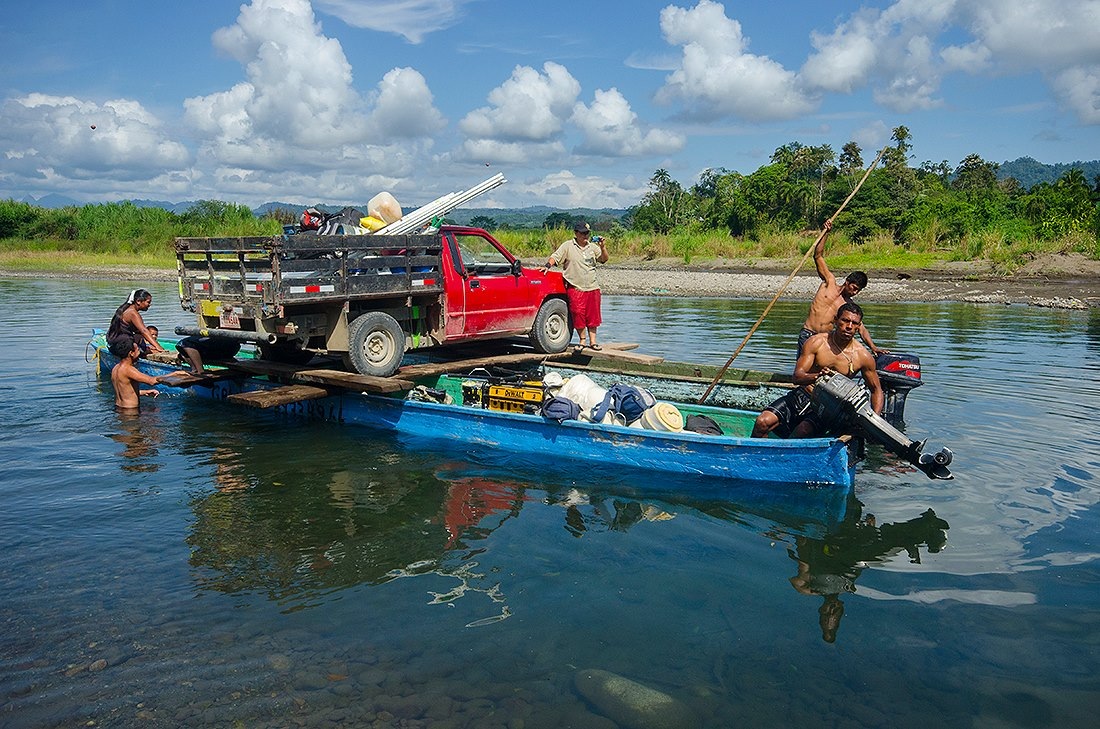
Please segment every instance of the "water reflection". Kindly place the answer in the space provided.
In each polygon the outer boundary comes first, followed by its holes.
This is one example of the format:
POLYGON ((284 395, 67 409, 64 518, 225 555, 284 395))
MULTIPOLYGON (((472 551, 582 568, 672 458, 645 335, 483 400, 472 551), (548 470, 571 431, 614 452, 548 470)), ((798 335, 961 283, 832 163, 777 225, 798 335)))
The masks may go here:
POLYGON ((873 514, 862 515, 862 503, 853 498, 846 520, 837 530, 820 540, 798 536, 794 548, 788 550, 789 557, 797 562, 797 572, 789 581, 799 594, 821 596, 823 601, 818 611, 823 641, 830 643, 835 642, 841 619, 844 613, 844 604, 839 597, 843 594, 856 592, 855 581, 871 562, 881 562, 902 551, 906 552, 911 563, 921 564, 920 547, 924 546, 930 554, 939 553, 946 544, 949 525, 930 508, 915 518, 902 522, 887 523, 879 526, 873 514))
POLYGON ((124 471, 135 473, 154 473, 160 469, 159 448, 164 439, 161 420, 155 409, 147 409, 143 414, 116 412, 118 432, 110 433, 107 437, 122 445, 123 449, 120 454, 123 459, 120 468, 124 471))

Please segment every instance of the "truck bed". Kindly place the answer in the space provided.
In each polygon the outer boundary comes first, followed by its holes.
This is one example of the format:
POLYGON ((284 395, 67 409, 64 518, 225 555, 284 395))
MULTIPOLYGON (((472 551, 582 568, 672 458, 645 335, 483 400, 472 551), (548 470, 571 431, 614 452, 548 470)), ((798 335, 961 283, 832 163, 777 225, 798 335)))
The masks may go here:
POLYGON ((177 238, 175 242, 181 299, 184 308, 196 310, 199 301, 250 302, 280 307, 287 304, 340 301, 438 293, 443 291, 442 235, 321 236, 310 234, 289 236, 222 238, 177 238))

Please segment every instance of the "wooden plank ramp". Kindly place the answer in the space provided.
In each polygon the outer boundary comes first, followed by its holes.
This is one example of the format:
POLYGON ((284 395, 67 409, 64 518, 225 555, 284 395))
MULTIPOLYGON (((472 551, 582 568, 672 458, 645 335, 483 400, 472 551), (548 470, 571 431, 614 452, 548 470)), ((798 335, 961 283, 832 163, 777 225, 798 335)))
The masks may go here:
MULTIPOLYGON (((627 351, 614 343, 601 344, 601 349, 597 350, 590 347, 582 347, 574 350, 578 355, 594 359, 602 359, 622 361, 643 364, 657 364, 663 362, 665 358, 653 355, 649 355, 627 351)), ((635 348, 639 345, 626 345, 631 348, 635 348)))
POLYGON ((330 391, 324 388, 310 385, 288 385, 272 390, 262 390, 231 394, 226 399, 231 402, 263 409, 290 404, 306 400, 319 399, 331 395, 330 391))
POLYGON ((626 361, 647 364, 663 362, 663 358, 624 351, 639 345, 629 343, 607 343, 600 349, 570 347, 561 353, 549 354, 534 352, 518 352, 442 362, 434 362, 404 366, 399 369, 396 376, 411 379, 423 378, 458 372, 463 372, 482 367, 541 362, 546 361, 589 361, 597 358, 602 359, 626 361))
POLYGON ((260 360, 241 360, 231 364, 232 369, 246 374, 271 376, 290 380, 294 382, 311 383, 379 394, 411 390, 415 384, 399 377, 384 378, 337 370, 319 369, 260 360))

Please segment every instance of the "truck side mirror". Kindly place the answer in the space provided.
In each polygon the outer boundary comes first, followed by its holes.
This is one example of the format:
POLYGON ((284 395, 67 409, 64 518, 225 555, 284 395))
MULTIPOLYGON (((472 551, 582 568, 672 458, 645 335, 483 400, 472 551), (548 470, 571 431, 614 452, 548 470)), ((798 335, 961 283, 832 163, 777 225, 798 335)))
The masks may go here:
POLYGON ((511 272, 513 276, 519 277, 522 273, 522 262, 518 259, 513 259, 511 266, 511 272))

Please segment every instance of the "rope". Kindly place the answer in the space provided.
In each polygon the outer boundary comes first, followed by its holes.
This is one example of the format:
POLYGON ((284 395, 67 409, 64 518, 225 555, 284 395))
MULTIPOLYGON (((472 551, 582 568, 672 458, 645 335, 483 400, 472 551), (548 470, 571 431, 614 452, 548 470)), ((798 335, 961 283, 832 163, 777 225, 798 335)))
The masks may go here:
MULTIPOLYGON (((808 259, 827 234, 827 230, 823 229, 819 236, 781 286, 773 298, 765 308, 756 322, 750 329, 738 347, 719 371, 698 401, 699 405, 703 403, 755 332, 778 299, 779 299, 791 281, 808 259)), ((884 147, 866 170, 859 182, 839 207, 828 220, 829 224, 842 212, 858 191, 886 152, 889 147, 884 147)))

